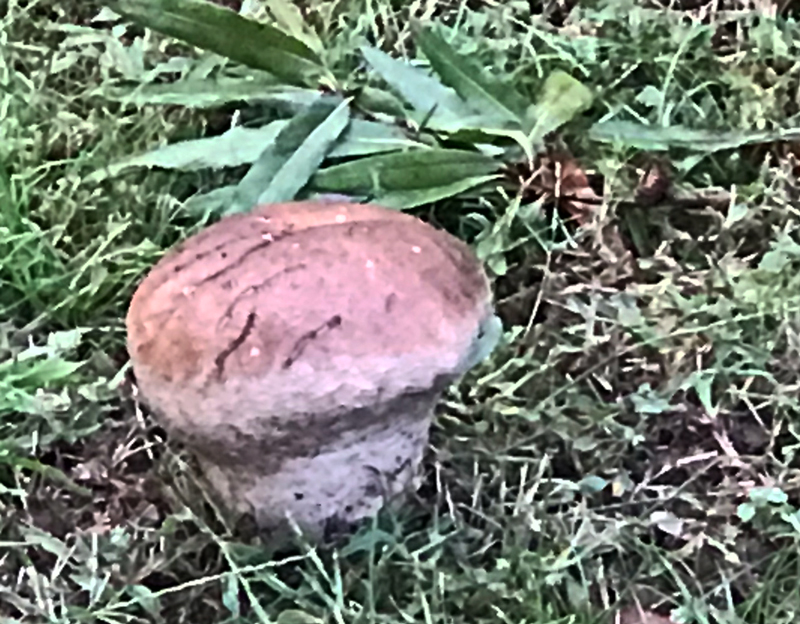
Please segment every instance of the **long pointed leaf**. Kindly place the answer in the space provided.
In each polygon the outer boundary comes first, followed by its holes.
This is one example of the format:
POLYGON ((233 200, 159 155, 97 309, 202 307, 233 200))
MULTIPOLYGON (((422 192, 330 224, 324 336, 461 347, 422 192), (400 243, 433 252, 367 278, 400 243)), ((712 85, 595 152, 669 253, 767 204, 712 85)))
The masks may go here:
POLYGON ((253 129, 241 127, 235 127, 219 136, 181 141, 111 164, 90 174, 87 178, 94 182, 117 175, 129 169, 140 167, 184 170, 219 169, 237 166, 254 162, 267 145, 273 143, 278 135, 288 122, 284 120, 278 120, 259 128, 253 129))
POLYGON ((321 97, 318 101, 289 121, 272 143, 264 151, 238 185, 235 199, 226 213, 247 211, 257 204, 291 200, 317 170, 330 149, 348 125, 350 117, 349 100, 341 102, 336 106, 332 98, 321 97))
POLYGON ((211 215, 218 216, 226 212, 235 199, 237 186, 233 185, 227 185, 210 191, 194 195, 188 198, 183 204, 183 208, 188 212, 194 214, 201 215, 205 218, 211 215))
POLYGON ((458 195, 468 190, 496 179, 497 175, 488 175, 486 176, 473 176, 461 179, 449 184, 420 189, 386 191, 375 196, 372 201, 389 208, 404 209, 412 208, 458 195))
POLYGON ((348 127, 328 154, 329 158, 340 158, 360 156, 422 146, 422 144, 407 137, 401 129, 396 126, 374 121, 358 119, 353 119, 348 127))
POLYGON ((297 39, 304 42, 309 48, 319 55, 324 52, 323 45, 316 32, 304 21, 303 16, 300 10, 294 3, 289 0, 264 0, 267 8, 278 24, 287 32, 297 39))
POLYGON ((317 172, 311 180, 310 187, 319 191, 348 193, 369 192, 379 195, 388 191, 404 191, 445 186, 473 177, 495 173, 501 167, 499 162, 480 153, 462 150, 440 149, 416 149, 407 151, 359 159, 326 168, 317 172))
POLYGON ((109 6, 123 17, 151 29, 181 40, 248 66, 269 72, 290 84, 307 84, 322 73, 321 62, 314 52, 302 42, 272 26, 246 18, 228 9, 217 6, 204 0, 108 0, 109 6))
POLYGON ((445 84, 453 88, 469 105, 471 109, 479 111, 486 125, 498 125, 502 127, 520 127, 526 107, 525 99, 510 84, 496 79, 488 74, 485 69, 467 57, 458 54, 440 35, 430 28, 416 27, 415 39, 433 68, 445 84))
POLYGON ((155 83, 145 84, 132 88, 99 88, 97 93, 105 98, 139 106, 146 105, 176 105, 194 108, 210 108, 241 101, 252 103, 259 102, 285 102, 301 107, 310 105, 319 95, 318 90, 284 85, 276 86, 273 82, 245 79, 192 79, 166 83, 155 83))
POLYGON ((390 86, 409 104, 416 110, 416 121, 426 120, 427 125, 435 129, 450 132, 472 127, 477 123, 478 115, 458 95, 455 91, 443 85, 440 81, 423 70, 396 59, 375 48, 362 46, 361 51, 366 61, 380 76, 390 86))
POLYGON ((693 129, 678 125, 666 127, 646 125, 634 122, 614 120, 595 124, 589 131, 590 138, 597 141, 615 143, 647 150, 665 150, 671 148, 681 148, 697 152, 708 153, 741 147, 746 145, 780 141, 797 141, 800 137, 800 128, 792 128, 764 131, 722 131, 693 129))
MULTIPOLYGON (((118 175, 127 170, 141 167, 171 169, 184 171, 227 168, 254 163, 262 154, 267 147, 274 143, 279 134, 290 121, 276 120, 262 127, 252 128, 237 126, 218 136, 176 142, 108 165, 89 174, 88 179, 95 182, 118 175)), ((328 152, 328 157, 335 158, 353 157, 414 147, 420 144, 406 137, 400 129, 386 124, 366 120, 354 119, 328 152)))

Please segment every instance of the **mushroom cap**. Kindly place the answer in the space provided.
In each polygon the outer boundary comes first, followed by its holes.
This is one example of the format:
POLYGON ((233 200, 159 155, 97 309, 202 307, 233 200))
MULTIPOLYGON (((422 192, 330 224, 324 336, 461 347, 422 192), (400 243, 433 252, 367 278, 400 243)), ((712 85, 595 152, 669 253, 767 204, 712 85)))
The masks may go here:
MULTIPOLYGON (((300 437, 314 438, 313 415, 364 408, 421 392, 439 391, 473 365, 495 342, 499 326, 492 309, 489 283, 481 264, 466 244, 412 216, 373 205, 345 203, 291 202, 261 206, 249 213, 226 217, 175 247, 160 260, 136 290, 127 315, 128 348, 142 397, 176 434, 197 441, 207 457, 220 453, 219 448, 202 439, 222 440, 224 430, 235 440, 283 430, 293 421, 307 425, 300 437)), ((237 456, 241 462, 253 461, 249 456, 237 456)), ((349 428, 361 426, 350 417, 349 428)))

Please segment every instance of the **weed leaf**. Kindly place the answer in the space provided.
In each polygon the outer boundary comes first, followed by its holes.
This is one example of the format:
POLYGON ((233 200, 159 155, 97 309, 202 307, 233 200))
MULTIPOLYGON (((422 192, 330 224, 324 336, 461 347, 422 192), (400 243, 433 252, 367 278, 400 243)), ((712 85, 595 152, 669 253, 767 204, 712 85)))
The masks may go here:
POLYGON ((427 126, 441 131, 452 132, 472 127, 477 116, 476 111, 471 110, 455 91, 443 85, 440 81, 423 70, 396 59, 375 48, 363 46, 361 51, 368 64, 380 75, 382 79, 400 95, 418 114, 413 118, 419 123, 425 122, 427 126))
POLYGON ((322 624, 322 620, 303 611, 295 609, 287 609, 278 614, 276 624, 322 624))
POLYGON ((400 128, 393 125, 367 120, 353 119, 336 144, 327 155, 331 158, 338 158, 360 156, 420 146, 421 144, 407 137, 400 128))
POLYGON ((13 200, 11 180, 9 173, 5 166, 4 162, 0 159, 0 214, 5 215, 11 215, 13 210, 13 200))
POLYGON ((334 98, 321 97, 318 101, 289 121, 281 130, 238 184, 235 198, 227 213, 247 211, 257 204, 291 200, 317 170, 333 145, 348 125, 350 117, 349 100, 343 101, 337 105, 334 98))
POLYGON ((203 0, 109 0, 109 6, 123 17, 151 29, 220 55, 247 66, 266 71, 290 84, 307 84, 319 76, 322 71, 320 59, 306 44, 274 27, 242 16, 235 12, 203 0))
POLYGON ((318 90, 282 85, 276 86, 273 81, 247 78, 210 79, 190 79, 167 83, 152 83, 140 85, 133 89, 129 88, 112 87, 99 90, 98 94, 110 100, 138 106, 149 105, 174 105, 200 109, 216 107, 235 102, 262 103, 284 103, 299 107, 309 106, 319 95, 318 90))
POLYGON ((265 0, 265 5, 274 18, 277 23, 283 30, 304 43, 318 55, 323 53, 324 49, 323 45, 316 32, 305 23, 302 14, 297 6, 289 0, 265 0))
POLYGON ((480 153, 463 150, 447 149, 415 149, 402 152, 381 155, 355 160, 323 169, 312 178, 310 185, 314 190, 345 193, 368 192, 380 197, 386 197, 388 192, 419 190, 443 187, 470 179, 495 173, 500 166, 497 161, 480 153))
POLYGON ((479 112, 480 123, 479 127, 519 127, 525 108, 525 102, 522 96, 510 85, 491 76, 480 66, 467 57, 458 54, 440 35, 430 28, 416 27, 415 40, 444 84, 453 88, 472 110, 479 112))
POLYGON ((211 216, 218 216, 226 212, 229 206, 233 203, 237 189, 236 185, 228 185, 206 192, 197 194, 190 197, 183 203, 183 209, 188 213, 202 216, 204 218, 211 216))
POLYGON ((265 147, 273 143, 280 132, 289 123, 285 120, 278 120, 262 127, 253 129, 237 126, 218 136, 183 141, 161 147, 143 154, 119 161, 90 174, 87 179, 96 181, 115 176, 129 169, 140 167, 185 170, 218 169, 237 166, 254 162, 265 147))
POLYGON ((442 200, 457 195, 495 179, 497 175, 488 175, 484 176, 474 176, 461 179, 449 184, 419 189, 397 190, 383 192, 372 199, 384 207, 400 209, 408 209, 442 200))
POLYGON ((533 120, 529 135, 531 144, 539 146, 546 135, 556 130, 592 105, 593 97, 592 92, 584 85, 570 75, 560 70, 556 70, 549 74, 544 83, 541 95, 528 118, 533 120))
POLYGON ((609 121, 596 123, 590 130, 589 135, 593 140, 609 143, 613 143, 645 150, 667 150, 671 148, 680 148, 698 152, 711 153, 722 150, 739 148, 746 145, 784 141, 795 141, 800 139, 800 128, 789 128, 770 131, 722 131, 691 129, 684 126, 676 125, 665 127, 651 126, 629 121, 609 121))
POLYGON ((406 110, 402 100, 393 93, 387 90, 369 86, 364 86, 355 97, 354 101, 357 106, 363 110, 368 110, 374 114, 380 114, 396 118, 404 118, 406 115, 406 110))
MULTIPOLYGON (((265 150, 274 143, 279 134, 288 124, 289 120, 277 120, 258 128, 237 126, 218 136, 183 141, 157 148, 149 152, 118 161, 91 173, 87 178, 94 182, 118 175, 125 171, 138 167, 172 169, 185 171, 228 168, 254 163, 265 150)), ((378 122, 363 120, 353 120, 327 155, 333 158, 360 156, 420 145, 405 136, 399 128, 378 122)))

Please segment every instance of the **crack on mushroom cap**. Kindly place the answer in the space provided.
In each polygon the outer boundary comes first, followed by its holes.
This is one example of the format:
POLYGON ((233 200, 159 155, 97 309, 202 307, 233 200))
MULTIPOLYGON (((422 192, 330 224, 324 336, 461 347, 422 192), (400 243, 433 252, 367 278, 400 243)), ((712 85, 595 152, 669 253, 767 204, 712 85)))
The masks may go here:
POLYGON ((220 352, 214 360, 217 376, 220 380, 223 376, 224 372, 225 363, 229 356, 242 346, 250 335, 255 325, 257 318, 257 314, 252 311, 248 314, 243 328, 238 336, 232 340, 230 344, 224 350, 220 352))
POLYGON ((224 275, 242 266, 251 256, 280 241, 291 235, 292 229, 288 228, 278 234, 264 233, 262 235, 263 241, 247 249, 237 257, 235 261, 229 262, 224 266, 215 272, 203 278, 194 285, 199 286, 217 280, 224 275))
POLYGON ((297 340, 291 350, 289 356, 285 359, 281 365, 283 369, 288 369, 300 358, 303 352, 311 341, 315 340, 325 331, 329 331, 341 326, 342 322, 342 316, 337 314, 333 316, 319 327, 308 331, 297 340))
MULTIPOLYGON (((418 219, 404 213, 369 204, 337 203, 324 204, 298 201, 260 206, 249 213, 238 213, 224 217, 220 222, 204 229, 171 248, 166 253, 140 286, 149 294, 186 269, 194 267, 198 262, 213 261, 216 254, 220 260, 228 260, 228 254, 225 250, 236 246, 243 241, 251 241, 267 231, 276 243, 285 235, 326 225, 337 224, 337 217, 344 215, 348 223, 362 223, 375 220, 411 223, 421 223, 418 219), (168 266, 170 271, 163 270, 168 266)), ((258 244, 262 248, 269 245, 261 239, 258 244)))
POLYGON ((287 274, 305 269, 306 263, 298 263, 287 267, 271 275, 267 278, 256 284, 248 286, 238 294, 224 312, 219 322, 221 324, 230 320, 237 306, 248 297, 256 295, 262 290, 269 287, 274 281, 287 274))

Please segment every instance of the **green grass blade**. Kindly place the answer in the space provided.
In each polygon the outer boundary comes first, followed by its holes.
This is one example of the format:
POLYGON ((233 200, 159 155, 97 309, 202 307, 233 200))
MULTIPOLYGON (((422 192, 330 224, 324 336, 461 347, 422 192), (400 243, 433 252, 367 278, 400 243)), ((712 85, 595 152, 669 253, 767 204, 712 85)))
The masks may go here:
POLYGON ((10 177, 3 161, 0 159, 0 214, 4 219, 8 219, 14 210, 13 204, 14 204, 10 177))

